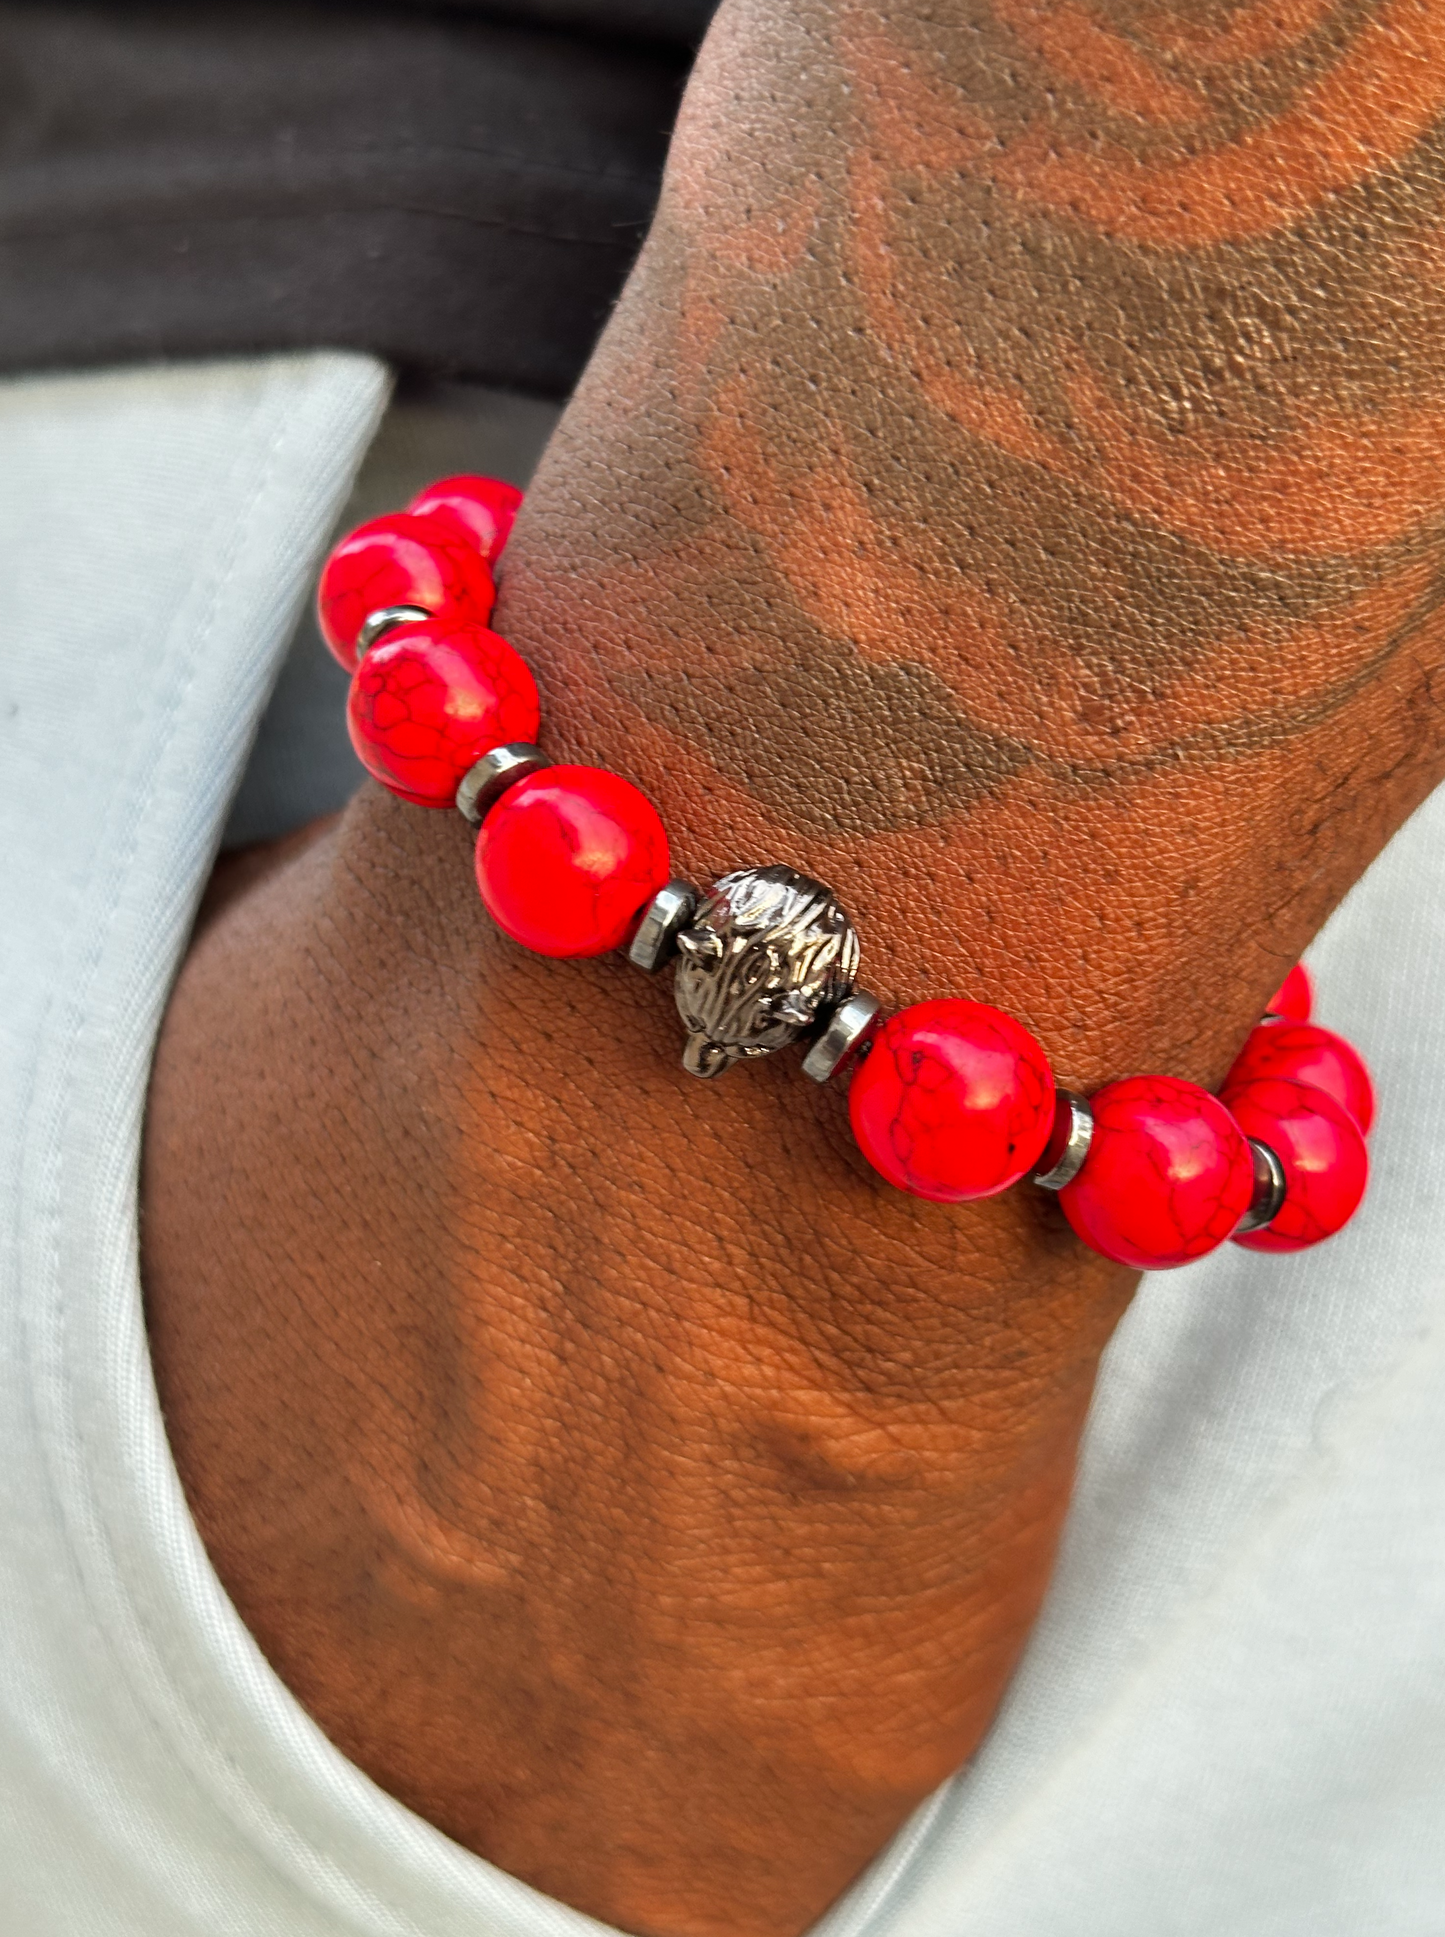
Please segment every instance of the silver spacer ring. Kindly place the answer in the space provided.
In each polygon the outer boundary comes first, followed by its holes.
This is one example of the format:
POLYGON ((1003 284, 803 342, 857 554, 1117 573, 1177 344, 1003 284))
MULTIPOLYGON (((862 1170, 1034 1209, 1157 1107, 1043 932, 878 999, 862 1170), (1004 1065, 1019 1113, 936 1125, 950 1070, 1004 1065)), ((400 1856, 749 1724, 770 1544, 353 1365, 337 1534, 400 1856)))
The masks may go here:
POLYGON ((411 605, 397 605, 378 609, 368 615, 358 634, 356 645, 357 663, 388 632, 404 624, 427 619, 432 616, 426 609, 411 605))
POLYGON ((458 810, 473 827, 479 827, 492 806, 515 783, 551 764, 540 748, 529 743, 509 743, 492 749, 467 772, 458 786, 455 803, 458 810))
POLYGON ((1247 1138, 1252 1151, 1254 1171, 1254 1190, 1251 1205, 1235 1229, 1234 1236, 1247 1234, 1271 1223, 1278 1215, 1283 1206, 1287 1192, 1287 1181, 1282 1162, 1276 1152, 1260 1140, 1247 1138))
POLYGON ((698 892, 683 880, 671 880, 661 889, 645 907, 637 930, 627 952, 628 961, 651 975, 657 973, 676 952, 678 933, 691 922, 698 905, 698 892))
POLYGON ((803 1073, 819 1084, 825 1083, 864 1048, 871 1038, 882 1011, 880 1000, 868 992, 856 990, 833 1010, 820 1034, 814 1040, 802 1062, 803 1073))
POLYGON ((1056 1110, 1055 1125, 1032 1180, 1038 1187, 1058 1192, 1077 1177, 1085 1162, 1092 1140, 1094 1121, 1089 1104, 1084 1098, 1071 1091, 1060 1089, 1056 1091, 1056 1110))

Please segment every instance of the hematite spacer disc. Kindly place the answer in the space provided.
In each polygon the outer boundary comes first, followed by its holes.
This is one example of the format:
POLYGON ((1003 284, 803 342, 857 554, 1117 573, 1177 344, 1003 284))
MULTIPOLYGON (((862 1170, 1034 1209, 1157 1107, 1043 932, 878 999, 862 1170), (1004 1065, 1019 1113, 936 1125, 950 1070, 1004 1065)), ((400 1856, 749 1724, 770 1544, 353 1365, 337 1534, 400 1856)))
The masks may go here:
POLYGON ((474 765, 461 780, 456 795, 456 808, 472 826, 479 827, 492 806, 514 783, 552 764, 539 747, 528 743, 509 743, 493 749, 474 765))
POLYGON ((1232 1235, 1247 1234, 1271 1223, 1283 1207, 1287 1190, 1287 1181, 1281 1160, 1272 1148, 1255 1138, 1248 1138, 1253 1158, 1254 1172, 1254 1192, 1251 1204, 1232 1235))
POLYGON ((657 973, 676 952, 678 933, 691 922, 698 904, 698 893, 688 882, 672 879, 659 891, 643 911, 637 931, 628 949, 628 961, 649 973, 657 973))
POLYGON ((427 619, 432 616, 426 609, 411 605, 399 605, 378 609, 368 615, 358 634, 356 648, 358 664, 368 651, 388 632, 404 624, 427 619))
POLYGON ((1061 1190, 1078 1175, 1086 1159, 1092 1138, 1094 1121, 1088 1102, 1074 1092, 1059 1088, 1056 1092, 1056 1110, 1054 1127, 1031 1180, 1038 1186, 1055 1191, 1061 1190))
POLYGON ((865 991, 856 991, 834 1009, 821 1033, 816 1037, 803 1060, 802 1069, 804 1074, 820 1084, 825 1083, 846 1063, 855 1057, 872 1037, 883 1007, 878 999, 865 991))

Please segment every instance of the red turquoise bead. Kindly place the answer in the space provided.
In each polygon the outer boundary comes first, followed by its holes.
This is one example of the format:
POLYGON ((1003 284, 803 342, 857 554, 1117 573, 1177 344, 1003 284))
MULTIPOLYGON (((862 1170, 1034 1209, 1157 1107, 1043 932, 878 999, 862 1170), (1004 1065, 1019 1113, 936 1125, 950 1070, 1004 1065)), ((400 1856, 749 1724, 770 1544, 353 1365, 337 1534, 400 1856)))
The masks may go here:
POLYGON ((507 542, 524 494, 514 486, 497 479, 472 475, 461 475, 436 481, 412 500, 407 509, 412 514, 448 518, 466 532, 469 540, 488 561, 495 560, 507 542))
POLYGON ((489 619, 495 595, 488 565, 456 525, 441 519, 398 513, 377 518, 355 529, 332 550, 320 577, 317 602, 318 625, 329 648, 348 671, 355 669, 357 638, 366 619, 375 611, 389 606, 414 605, 433 615, 457 607, 461 616, 482 625, 489 619))
POLYGON ((1266 1013, 1299 1021, 1306 1021, 1311 1017, 1313 1006, 1313 983, 1311 975, 1303 964, 1297 964, 1290 970, 1280 987, 1266 1006, 1266 1013))
POLYGON ((1331 1094, 1283 1077, 1265 1077, 1248 1082, 1229 1092, 1228 1106, 1244 1133, 1265 1143, 1279 1156, 1286 1178, 1286 1196, 1281 1210, 1269 1225, 1235 1239, 1242 1247, 1265 1252, 1297 1251, 1324 1240, 1342 1228, 1360 1204, 1368 1181, 1368 1156, 1364 1136, 1354 1118, 1331 1094))
POLYGON ((371 775, 405 800, 426 807, 452 807, 461 778, 488 750, 511 741, 534 741, 539 727, 539 699, 530 671, 512 646, 489 628, 442 619, 406 624, 386 634, 366 655, 352 681, 347 724, 358 756, 371 775))
POLYGON ((515 783, 486 815, 476 845, 476 874, 483 902, 498 925, 516 941, 545 956, 595 956, 620 947, 629 937, 644 906, 670 878, 667 835, 656 809, 636 787, 615 773, 585 766, 562 765, 543 769, 515 783))
POLYGON ((914 1005, 889 1018, 853 1077, 849 1099, 851 1125, 862 1154, 891 1185, 936 1202, 953 1203, 991 1196, 1012 1186, 1035 1165, 1052 1129, 1055 1082, 1042 1046, 1019 1021, 995 1007, 963 999, 941 998, 914 1005))
POLYGON ((1255 1027, 1220 1090, 1227 1104, 1230 1092, 1245 1082, 1264 1077, 1285 1077, 1326 1092, 1349 1111, 1364 1133, 1369 1133, 1376 1109, 1373 1085, 1365 1062, 1345 1039, 1315 1024, 1278 1019, 1255 1027))
POLYGON ((1198 1085, 1166 1076, 1142 1075, 1109 1084, 1089 1099, 1095 1125, 1087 1159, 1077 1177, 1058 1194, 1061 1207, 1078 1237, 1103 1256, 1139 1269, 1173 1268, 1208 1254, 1231 1235, 1253 1199, 1253 1160, 1244 1135, 1221 1102, 1198 1085))

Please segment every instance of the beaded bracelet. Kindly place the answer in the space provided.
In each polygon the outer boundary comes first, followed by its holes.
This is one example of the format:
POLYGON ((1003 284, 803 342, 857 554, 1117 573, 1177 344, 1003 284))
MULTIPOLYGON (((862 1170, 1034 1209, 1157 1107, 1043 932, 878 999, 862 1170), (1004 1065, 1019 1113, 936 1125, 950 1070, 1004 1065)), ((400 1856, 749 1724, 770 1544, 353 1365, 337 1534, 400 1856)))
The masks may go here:
POLYGON ((620 948, 649 973, 675 962, 675 996, 687 1033, 683 1066, 700 1077, 802 1042, 804 1073, 820 1083, 847 1071, 851 1128, 868 1162, 892 1185, 937 1203, 990 1197, 1026 1177, 1054 1193, 1078 1237, 1105 1257, 1139 1268, 1169 1268, 1198 1258, 1228 1239, 1260 1251, 1294 1251, 1329 1237, 1351 1217, 1366 1188, 1373 1092, 1366 1066, 1346 1041, 1310 1021, 1312 986, 1303 966, 1292 969, 1215 1096, 1189 1081, 1146 1074, 1108 1083, 1088 1099, 1056 1086, 1043 1046, 1018 1020, 987 1004, 955 997, 922 1001, 885 1018, 878 1000, 856 985, 861 944, 843 908, 826 886, 783 865, 729 872, 704 893, 670 875, 668 838, 654 805, 622 776, 589 766, 551 764, 538 746, 539 694, 524 660, 488 624, 494 601, 492 567, 510 532, 522 494, 498 480, 456 476, 429 486, 403 512, 370 520, 336 546, 321 573, 317 615, 327 645, 353 677, 348 708, 350 735, 366 770, 401 798, 426 807, 456 807, 477 830, 476 875, 484 906, 507 935, 543 956, 592 956, 620 948))

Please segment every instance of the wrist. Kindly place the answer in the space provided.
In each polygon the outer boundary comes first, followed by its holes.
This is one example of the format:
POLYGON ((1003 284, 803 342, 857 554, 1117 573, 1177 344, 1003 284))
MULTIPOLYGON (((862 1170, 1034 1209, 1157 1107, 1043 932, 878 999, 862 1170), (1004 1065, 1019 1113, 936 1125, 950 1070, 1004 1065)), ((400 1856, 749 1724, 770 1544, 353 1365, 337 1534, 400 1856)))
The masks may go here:
POLYGON ((278 1670, 339 1744, 376 1778, 457 1838, 542 1887, 629 1927, 691 1930, 708 1890, 762 1928, 779 1893, 801 1927, 979 1737, 1041 1594, 1096 1355, 1130 1282, 1038 1222, 1022 1196, 952 1213, 877 1187, 849 1148, 838 1099, 765 1062, 738 1084, 701 1085, 681 1071, 665 992, 618 960, 535 962, 491 929, 469 888, 467 832, 456 817, 422 815, 368 789, 335 831, 217 918, 188 963, 166 1026, 148 1126, 146 1271, 157 1371, 179 1465, 220 1575, 278 1670), (777 1814, 821 1820, 784 1886, 763 1858, 777 1814), (680 1769, 699 1796, 700 1837, 670 1810, 680 1769), (618 1875, 607 1852, 638 1840, 653 1853, 644 1875, 618 1875), (697 1755, 695 1736, 738 1745, 718 1761, 697 1755))

